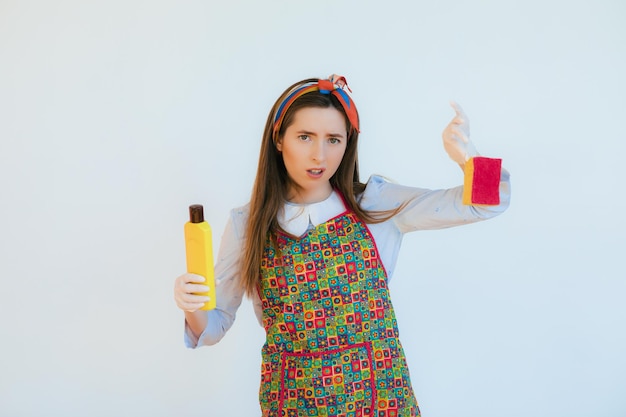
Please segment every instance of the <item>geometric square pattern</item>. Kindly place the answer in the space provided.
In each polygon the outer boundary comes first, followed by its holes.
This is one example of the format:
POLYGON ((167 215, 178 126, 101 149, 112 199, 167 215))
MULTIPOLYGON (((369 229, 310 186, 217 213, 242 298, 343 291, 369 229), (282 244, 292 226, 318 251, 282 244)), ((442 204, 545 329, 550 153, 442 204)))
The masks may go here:
POLYGON ((375 394, 371 355, 367 344, 363 343, 346 349, 340 349, 311 353, 291 354, 285 353, 283 361, 282 376, 283 385, 282 390, 282 397, 278 407, 288 416, 295 415, 317 416, 322 415, 330 417, 342 416, 351 417, 372 415, 372 405, 375 401, 375 394))
POLYGON ((261 284, 259 289, 263 310, 263 322, 266 333, 266 342, 262 350, 263 362, 260 401, 264 417, 313 416, 355 416, 400 417, 419 416, 419 410, 411 387, 408 369, 399 339, 397 324, 389 296, 386 273, 369 229, 352 212, 347 212, 311 229, 299 239, 279 232, 266 241, 261 268, 261 284))

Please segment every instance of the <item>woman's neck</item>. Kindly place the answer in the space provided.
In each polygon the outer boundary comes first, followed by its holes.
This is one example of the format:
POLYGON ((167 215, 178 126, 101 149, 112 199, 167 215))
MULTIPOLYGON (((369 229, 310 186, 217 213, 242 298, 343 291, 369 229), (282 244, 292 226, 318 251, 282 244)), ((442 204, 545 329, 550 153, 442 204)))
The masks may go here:
POLYGON ((292 187, 292 189, 288 192, 287 199, 290 203, 299 204, 312 204, 320 202, 326 200, 331 195, 333 190, 331 185, 327 182, 327 187, 325 186, 316 187, 315 189, 306 190, 306 189, 292 187))

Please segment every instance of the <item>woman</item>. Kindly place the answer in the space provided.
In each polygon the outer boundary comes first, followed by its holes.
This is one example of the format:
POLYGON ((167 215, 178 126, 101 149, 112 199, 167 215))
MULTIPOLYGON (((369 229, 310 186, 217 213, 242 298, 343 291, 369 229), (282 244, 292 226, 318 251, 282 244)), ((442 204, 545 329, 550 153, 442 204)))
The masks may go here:
MULTIPOLYGON (((496 172, 501 181, 495 183, 498 205, 463 205, 463 186, 447 190, 429 190, 393 184, 375 175, 366 184, 360 183, 357 158, 359 119, 355 105, 348 92, 345 78, 334 75, 327 79, 307 79, 292 85, 279 98, 270 112, 265 128, 256 180, 249 205, 232 211, 221 244, 215 273, 217 309, 208 312, 198 310, 208 298, 193 293, 205 292, 204 277, 185 273, 175 280, 175 297, 186 318, 185 340, 189 347, 216 344, 231 326, 244 293, 253 300, 256 315, 266 332, 259 399, 264 416, 418 416, 420 412, 414 396, 387 285, 394 268, 403 234, 410 231, 451 227, 494 217, 507 209, 509 198, 509 176, 505 170, 496 172)), ((469 140, 468 120, 460 108, 455 105, 456 115, 443 132, 444 146, 450 157, 464 169, 466 163, 479 155, 469 140)), ((472 164, 473 177, 494 175, 472 164)))

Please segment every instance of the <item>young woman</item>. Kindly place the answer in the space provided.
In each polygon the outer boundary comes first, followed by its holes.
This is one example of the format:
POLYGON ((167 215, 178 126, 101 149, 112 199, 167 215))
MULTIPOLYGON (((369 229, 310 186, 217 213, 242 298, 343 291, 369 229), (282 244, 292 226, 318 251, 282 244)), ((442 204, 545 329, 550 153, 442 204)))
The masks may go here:
MULTIPOLYGON (((232 325, 244 293, 252 299, 256 315, 267 336, 262 352, 262 372, 259 398, 263 416, 418 416, 420 412, 414 396, 387 286, 394 269, 403 234, 410 231, 443 228, 488 219, 505 211, 509 200, 509 174, 504 170, 498 172, 501 181, 495 183, 499 205, 463 205, 463 186, 447 190, 430 190, 396 185, 374 175, 366 184, 360 183, 357 159, 359 119, 354 102, 348 93, 345 78, 334 75, 327 79, 306 79, 291 86, 281 95, 270 112, 264 132, 256 180, 249 205, 233 210, 223 236, 215 271, 217 308, 209 312, 198 310, 208 298, 193 294, 207 291, 203 277, 191 274, 180 275, 175 282, 176 303, 185 313, 185 343, 192 348, 217 343, 232 325)), ((452 159, 464 169, 467 161, 478 155, 470 141, 467 116, 455 105, 456 115, 443 132, 444 147, 452 159)), ((482 173, 472 165, 475 177, 482 173)))

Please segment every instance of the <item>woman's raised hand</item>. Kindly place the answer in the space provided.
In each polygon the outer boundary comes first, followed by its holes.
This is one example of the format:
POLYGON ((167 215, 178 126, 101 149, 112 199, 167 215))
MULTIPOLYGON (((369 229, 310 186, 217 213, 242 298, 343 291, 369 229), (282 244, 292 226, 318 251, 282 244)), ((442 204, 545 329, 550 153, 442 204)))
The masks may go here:
POLYGON ((205 302, 209 301, 209 297, 205 296, 196 295, 193 293, 209 292, 209 287, 201 284, 206 280, 203 276, 189 273, 186 273, 176 278, 174 288, 174 296, 177 306, 184 311, 193 312, 201 308, 205 302))
POLYGON ((466 161, 475 156, 479 155, 469 137, 470 133, 469 119, 459 104, 451 101, 451 105, 456 112, 455 116, 447 126, 442 133, 444 148, 452 160, 456 162, 462 167, 464 166, 466 161))

